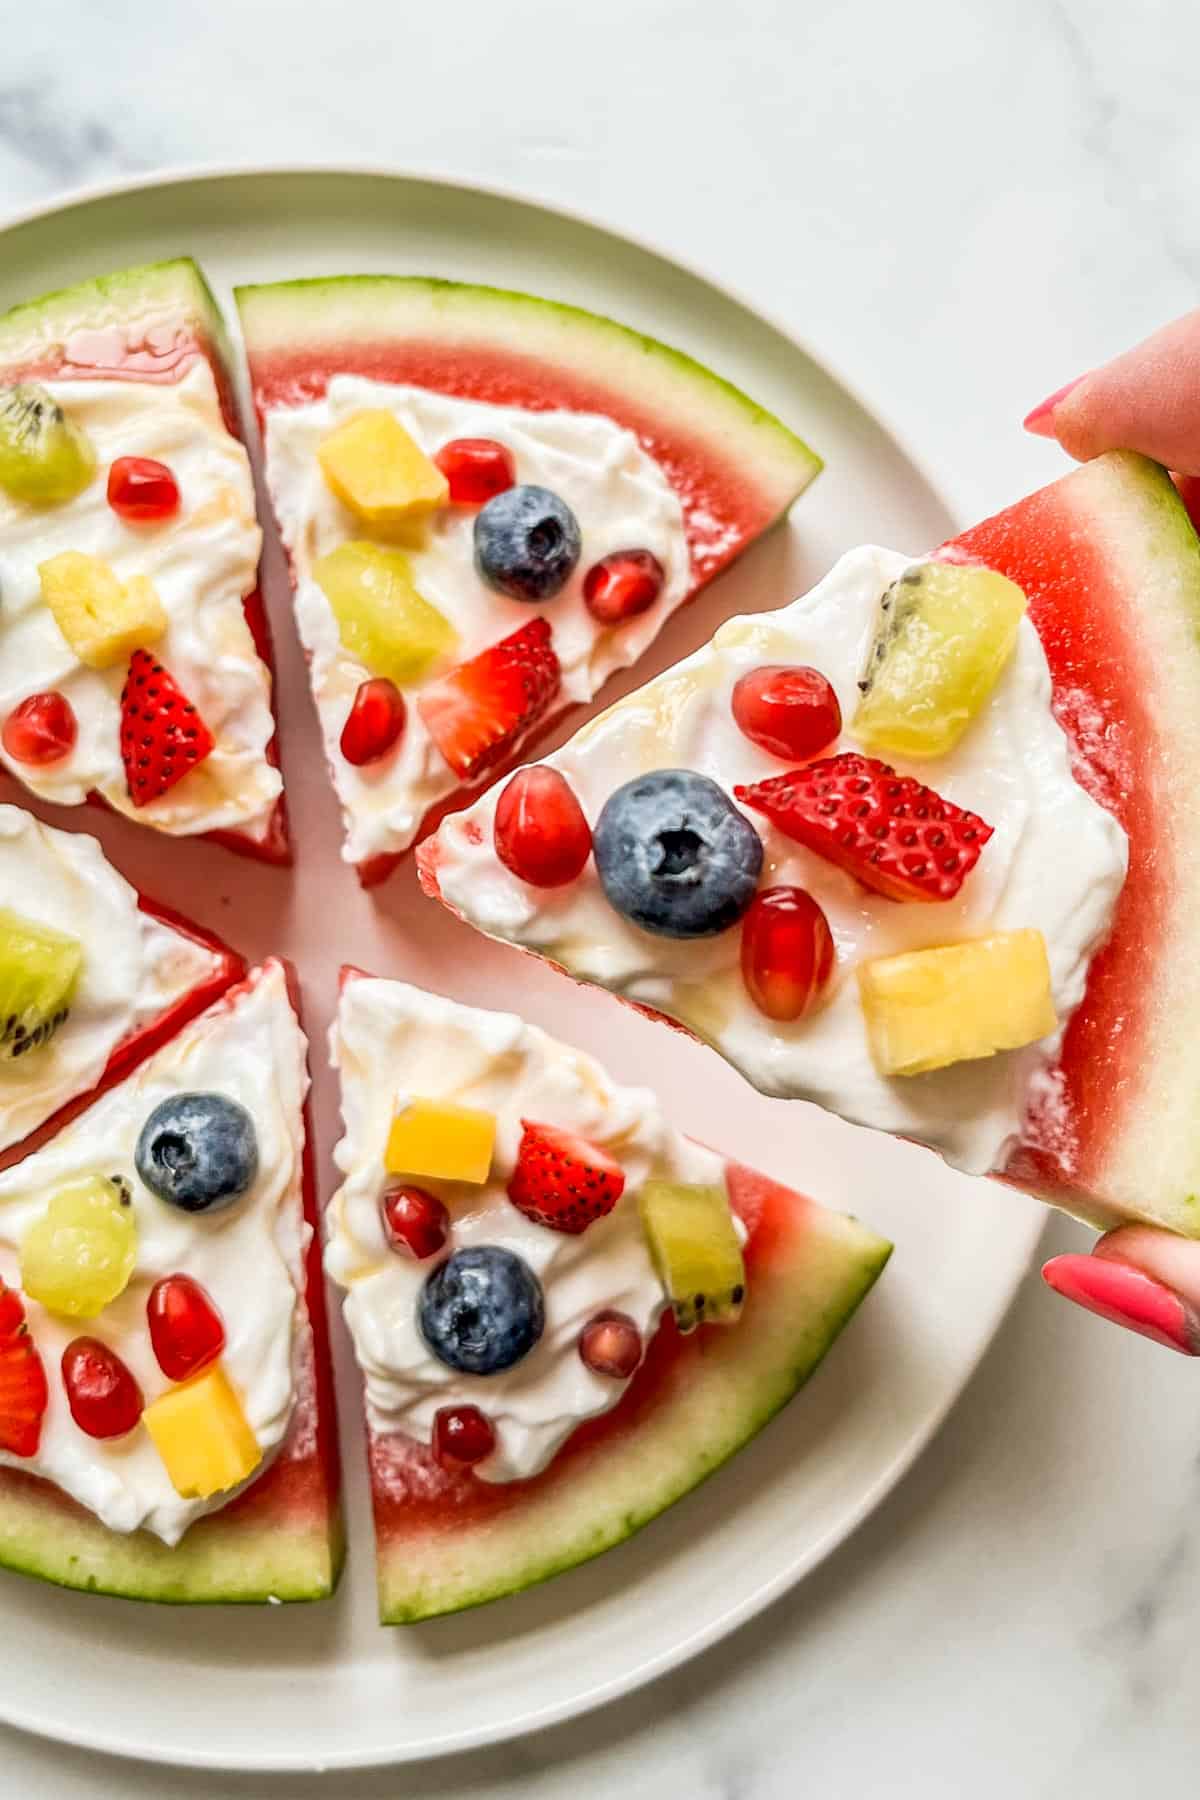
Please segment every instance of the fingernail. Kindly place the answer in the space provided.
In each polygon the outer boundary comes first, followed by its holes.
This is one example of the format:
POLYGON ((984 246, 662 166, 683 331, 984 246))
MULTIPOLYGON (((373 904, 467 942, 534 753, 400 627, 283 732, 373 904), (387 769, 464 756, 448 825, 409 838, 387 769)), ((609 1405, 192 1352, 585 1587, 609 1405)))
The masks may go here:
POLYGON ((1088 1310, 1171 1349, 1193 1356, 1200 1355, 1200 1323, 1190 1308, 1173 1289, 1132 1265, 1110 1258, 1068 1254, 1051 1259, 1042 1270, 1043 1279, 1051 1289, 1088 1310))
POLYGON ((1065 384, 1034 408, 1023 420, 1023 428, 1030 433, 1052 439, 1055 434, 1053 428, 1053 414, 1056 408, 1086 377, 1086 373, 1065 384))

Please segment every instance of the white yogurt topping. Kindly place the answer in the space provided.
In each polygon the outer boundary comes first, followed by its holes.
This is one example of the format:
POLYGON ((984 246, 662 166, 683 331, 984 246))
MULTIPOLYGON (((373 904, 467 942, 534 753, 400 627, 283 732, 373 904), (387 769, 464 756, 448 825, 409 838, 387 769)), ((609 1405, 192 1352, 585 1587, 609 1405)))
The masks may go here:
POLYGON ((599 1311, 611 1307, 630 1315, 648 1343, 666 1304, 639 1222, 636 1192, 651 1177, 710 1184, 723 1181, 722 1159, 674 1132, 648 1090, 617 1087, 598 1063, 513 1016, 468 1007, 398 982, 364 977, 347 983, 331 1035, 332 1060, 341 1073, 345 1135, 334 1154, 345 1180, 326 1213, 326 1270, 348 1293, 343 1307, 365 1381, 369 1422, 379 1432, 398 1430, 428 1443, 435 1415, 444 1405, 475 1404, 497 1429, 497 1450, 474 1470, 483 1479, 500 1482, 531 1477, 547 1465, 578 1423, 612 1408, 628 1384, 589 1371, 577 1352, 580 1329, 599 1311), (430 1354, 417 1325, 418 1296, 437 1260, 416 1261, 390 1250, 381 1224, 380 1197, 395 1180, 384 1173, 384 1146, 398 1100, 416 1096, 489 1110, 498 1120, 491 1178, 483 1188, 422 1181, 446 1200, 454 1225, 445 1253, 475 1245, 500 1245, 523 1257, 544 1284, 545 1332, 533 1350, 512 1369, 482 1378, 456 1373, 430 1354), (553 1231, 527 1219, 507 1198, 506 1187, 515 1165, 524 1118, 577 1132, 617 1158, 627 1173, 627 1188, 613 1211, 576 1237, 553 1231))
POLYGON ((146 1026, 213 973, 219 963, 216 954, 139 910, 136 892, 107 861, 93 838, 49 828, 16 806, 0 805, 0 906, 27 920, 65 933, 82 943, 84 961, 68 1018, 47 1045, 24 1057, 0 1061, 0 1151, 19 1141, 71 1099, 90 1090, 101 1077, 112 1053, 125 1038, 146 1026))
POLYGON ((297 622, 311 661, 311 684, 346 828, 345 859, 354 862, 404 850, 413 842, 426 811, 461 785, 436 748, 410 699, 405 733, 396 753, 376 767, 355 768, 342 757, 338 741, 358 686, 372 673, 342 648, 337 622, 311 571, 316 561, 343 542, 372 534, 329 490, 315 457, 319 444, 335 425, 362 409, 388 407, 428 455, 455 437, 495 438, 513 452, 518 482, 544 485, 570 504, 581 526, 582 552, 577 569, 560 594, 542 608, 511 600, 489 588, 476 573, 473 556, 474 507, 446 507, 433 516, 414 548, 406 544, 417 590, 451 622, 459 636, 457 659, 465 661, 543 613, 553 626, 553 645, 562 667, 562 701, 586 702, 614 671, 636 661, 694 585, 681 505, 658 464, 641 448, 634 434, 602 416, 559 411, 535 412, 474 402, 419 388, 384 384, 355 376, 336 376, 320 403, 275 410, 268 416, 265 437, 269 487, 295 573, 297 622), (667 574, 655 606, 619 628, 604 628, 586 611, 582 589, 587 570, 604 555, 633 546, 652 550, 667 574))
POLYGON ((117 1531, 146 1528, 173 1545, 196 1518, 229 1503, 231 1492, 203 1501, 181 1499, 143 1425, 121 1440, 99 1441, 82 1434, 71 1418, 59 1370, 63 1349, 76 1335, 96 1335, 116 1351, 135 1375, 148 1405, 169 1387, 151 1349, 145 1310, 149 1288, 163 1275, 186 1271, 206 1289, 223 1318, 227 1339, 222 1361, 265 1454, 256 1477, 284 1438, 292 1410, 297 1333, 304 1319, 303 1259, 309 1233, 302 1214, 303 1101, 307 1088, 304 1038, 289 1002, 280 965, 269 963, 232 1007, 219 1006, 203 1016, 34 1156, 0 1176, 0 1277, 19 1283, 19 1241, 59 1187, 90 1174, 124 1174, 132 1185, 138 1232, 137 1265, 125 1292, 93 1320, 57 1318, 26 1297, 26 1317, 46 1370, 50 1395, 37 1455, 24 1459, 0 1451, 0 1462, 47 1478, 117 1531), (186 1214, 162 1202, 138 1181, 133 1162, 136 1141, 149 1112, 163 1099, 186 1091, 218 1091, 238 1099, 252 1114, 258 1138, 259 1170, 251 1190, 226 1211, 209 1217, 186 1214))
MULTIPOLYGON (((1019 1131, 1031 1085, 1055 1058, 1066 1021, 1084 993, 1089 961, 1108 931, 1127 865, 1127 841, 1117 822, 1085 793, 1072 774, 1066 737, 1052 715, 1049 669, 1036 629, 1025 619, 1012 660, 985 710, 950 754, 931 763, 896 765, 994 826, 994 835, 954 902, 901 905, 867 891, 846 874, 749 813, 767 845, 762 886, 791 882, 806 887, 825 909, 838 949, 837 984, 823 1009, 792 1025, 772 1023, 754 1008, 739 977, 740 932, 686 944, 642 934, 607 905, 592 863, 577 883, 548 893, 524 885, 500 864, 491 845, 496 792, 441 826, 438 873, 443 897, 482 931, 541 951, 577 975, 672 1014, 705 1038, 766 1094, 810 1099, 850 1120, 926 1142, 967 1172, 999 1168, 1019 1131), (957 1065, 914 1078, 889 1080, 878 1073, 870 1056, 853 966, 865 959, 1025 927, 1041 929, 1047 945, 1060 1032, 1022 1051, 957 1065)), ((764 662, 805 663, 821 669, 837 692, 845 721, 852 719, 879 596, 913 559, 869 546, 846 554, 814 591, 778 612, 729 621, 709 646, 587 724, 550 762, 567 776, 593 825, 607 797, 626 780, 654 768, 683 767, 706 773, 728 789, 782 772, 787 765, 747 741, 733 721, 729 700, 738 677, 764 662)), ((832 750, 857 747, 848 734, 832 750)))
POLYGON ((97 458, 97 474, 84 492, 66 505, 44 508, 27 507, 0 492, 0 719, 29 694, 54 688, 67 697, 78 719, 79 739, 70 755, 41 769, 13 760, 0 747, 0 762, 37 795, 60 804, 79 804, 94 789, 119 811, 171 835, 195 834, 220 829, 265 836, 283 784, 264 754, 274 731, 268 672, 257 655, 242 604, 255 585, 261 539, 247 454, 222 421, 214 377, 207 363, 198 362, 175 384, 118 379, 47 382, 52 395, 88 434, 97 458), (159 658, 195 706, 217 743, 209 756, 163 796, 138 809, 129 798, 120 751, 120 697, 127 665, 97 672, 80 664, 41 597, 38 564, 68 549, 102 558, 123 582, 140 573, 151 579, 169 619, 166 633, 146 647, 159 658), (181 510, 161 524, 129 525, 106 502, 106 479, 111 461, 126 455, 152 457, 170 466, 181 492, 181 510))

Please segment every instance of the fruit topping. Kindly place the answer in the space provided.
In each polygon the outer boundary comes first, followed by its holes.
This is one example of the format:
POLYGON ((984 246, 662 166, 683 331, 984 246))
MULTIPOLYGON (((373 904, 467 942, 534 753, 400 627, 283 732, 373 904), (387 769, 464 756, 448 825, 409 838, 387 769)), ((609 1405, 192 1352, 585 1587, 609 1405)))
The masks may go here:
POLYGON ((658 770, 629 781, 608 797, 593 834, 595 862, 606 897, 616 911, 646 932, 681 939, 718 935, 738 922, 753 898, 763 861, 763 846, 756 830, 713 780, 688 770, 658 770))
POLYGON ((15 761, 34 767, 47 766, 63 759, 74 749, 78 735, 78 726, 75 714, 68 700, 56 690, 30 695, 16 706, 4 721, 2 736, 4 750, 15 761))
POLYGON ((129 795, 134 806, 141 807, 161 797, 208 756, 216 745, 212 734, 171 674, 144 649, 134 650, 121 697, 120 746, 129 795))
POLYGON ((161 1370, 171 1381, 183 1381, 197 1374, 219 1358, 225 1347, 226 1337, 222 1319, 213 1302, 201 1284, 186 1274, 178 1273, 159 1279, 150 1290, 146 1309, 151 1343, 161 1370))
POLYGON ((818 670, 802 665, 763 665, 746 673, 736 683, 730 700, 734 719, 744 736, 768 753, 787 760, 802 761, 817 756, 834 742, 842 729, 841 709, 832 686, 818 670))
POLYGON ((242 1104, 218 1092, 187 1092, 164 1099, 152 1111, 139 1136, 134 1159, 139 1177, 148 1189, 166 1203, 189 1213, 217 1213, 229 1207, 249 1189, 258 1173, 258 1144, 253 1119, 242 1104))
POLYGON ((48 1405, 48 1383, 39 1352, 29 1331, 20 1294, 0 1279, 0 1449, 20 1457, 33 1457, 39 1446, 42 1421, 48 1405))
POLYGON ((423 516, 445 504, 450 491, 446 477, 422 450, 392 413, 381 408, 358 412, 329 434, 318 447, 318 460, 326 482, 335 495, 361 519, 377 525, 394 524, 423 516))
POLYGON ((442 1250, 449 1236, 451 1225, 448 1209, 440 1200, 420 1187, 405 1185, 389 1189, 383 1196, 381 1212, 385 1234, 391 1249, 418 1260, 424 1260, 442 1250))
POLYGON ((385 677, 375 677, 362 682, 357 690, 340 738, 341 752, 347 761, 358 767, 374 764, 386 757, 402 737, 406 716, 406 705, 402 694, 392 681, 385 677))
POLYGON ((559 594, 575 569, 582 551, 579 522, 570 507, 550 490, 530 483, 511 487, 487 502, 476 517, 474 529, 475 563, 479 575, 488 586, 518 601, 544 602, 559 594))
POLYGON ((803 888, 780 884, 757 893, 742 923, 741 965, 744 984, 757 1009, 776 1022, 797 1021, 817 1005, 832 975, 836 952, 831 932, 822 908, 803 888))
POLYGON ((468 1468, 483 1460, 493 1452, 496 1442, 495 1431, 489 1420, 477 1407, 469 1406, 440 1408, 435 1416, 432 1437, 434 1455, 443 1466, 451 1470, 468 1468))
POLYGON ((252 1474, 262 1459, 262 1451, 222 1365, 217 1363, 192 1380, 170 1389, 145 1409, 142 1419, 180 1497, 204 1499, 233 1488, 252 1474))
POLYGON ((474 779, 504 759, 545 712, 560 689, 561 669, 552 645, 552 629, 544 619, 538 617, 426 688, 418 700, 419 713, 443 757, 459 778, 474 779))
POLYGON ((113 511, 126 522, 137 524, 159 522, 173 515, 180 506, 180 491, 173 473, 165 463, 149 458, 129 456, 116 459, 110 467, 107 483, 107 500, 113 511))
POLYGON ((624 1191, 626 1176, 620 1164, 603 1150, 580 1136, 554 1127, 522 1119, 523 1131, 516 1166, 507 1188, 509 1199, 527 1218, 550 1229, 577 1236, 612 1210, 624 1191))
POLYGON ((937 757, 950 751, 985 704, 1011 656, 1027 603, 1024 592, 1005 576, 985 567, 932 561, 911 567, 882 595, 852 730, 868 749, 899 757, 937 757))
POLYGON ((452 655, 458 636, 443 615, 420 595, 414 583, 409 558, 401 551, 357 541, 345 543, 319 560, 313 572, 337 620, 341 641, 348 654, 375 675, 385 677, 400 687, 422 680, 435 664, 452 655))
POLYGON ((115 1351, 95 1337, 81 1336, 68 1344, 62 1354, 61 1373, 71 1415, 79 1429, 92 1438, 104 1440, 125 1436, 139 1423, 143 1409, 143 1396, 134 1376, 115 1351))
POLYGON ((38 506, 57 505, 75 498, 89 484, 95 472, 95 460, 85 432, 68 418, 47 390, 35 384, 20 384, 0 390, 0 487, 14 498, 38 506))
POLYGON ((122 1181, 95 1176, 81 1178, 62 1187, 51 1197, 44 1212, 26 1231, 20 1243, 21 1284, 27 1294, 53 1313, 69 1317, 94 1317, 124 1292, 135 1267, 137 1252, 137 1226, 128 1186, 122 1181))
POLYGON ((542 763, 519 770, 504 787, 496 806, 493 831, 494 845, 499 860, 519 879, 539 888, 551 888, 571 882, 580 875, 591 853, 592 837, 583 809, 562 773, 542 763))
POLYGON ((485 438, 461 438, 450 441, 437 452, 433 460, 448 481, 450 502, 457 504, 481 505, 514 485, 516 480, 515 462, 510 451, 497 441, 485 438))
POLYGON ((38 565, 42 595, 69 646, 81 662, 91 668, 106 669, 125 661, 140 646, 156 641, 167 630, 167 615, 150 580, 138 575, 123 585, 110 567, 100 559, 77 551, 65 551, 38 565))
POLYGON ((889 765, 853 752, 846 752, 734 791, 738 800, 765 815, 778 830, 849 873, 867 887, 895 901, 940 902, 955 898, 994 830, 974 813, 961 809, 911 777, 901 777, 889 765))
POLYGON ((634 1321, 620 1311, 608 1310, 593 1317, 584 1328, 579 1338, 579 1353, 584 1364, 595 1373, 622 1380, 629 1378, 640 1364, 643 1351, 641 1335, 634 1321))
POLYGON ((614 625, 646 612, 658 598, 666 579, 662 565, 649 550, 633 548, 611 553, 589 568, 584 581, 584 601, 591 615, 604 625, 614 625))
POLYGON ((726 1194, 721 1187, 692 1185, 663 1180, 650 1180, 639 1193, 639 1210, 655 1266, 670 1299, 680 1331, 688 1333, 701 1323, 732 1323, 739 1317, 745 1294, 745 1270, 741 1248, 726 1194))
POLYGON ((83 966, 83 947, 77 939, 0 907, 0 1062, 23 1057, 46 1045, 66 1021, 83 966))
POLYGON ((859 966, 858 978, 872 1056, 882 1075, 913 1076, 961 1061, 979 1059, 1027 1045, 1053 1033, 1057 1026, 1046 947, 1041 931, 1026 928, 944 947, 908 952, 868 961, 859 966))
POLYGON ((483 1185, 489 1177, 495 1138, 496 1121, 492 1113, 455 1104, 412 1098, 393 1117, 385 1151, 385 1166, 389 1174, 419 1176, 483 1185))
POLYGON ((537 1276, 521 1257, 502 1247, 486 1245, 458 1250, 431 1272, 423 1286, 419 1306, 419 1329, 429 1349, 443 1364, 462 1373, 489 1375, 510 1368, 525 1357, 540 1339, 544 1328, 544 1297, 537 1276))

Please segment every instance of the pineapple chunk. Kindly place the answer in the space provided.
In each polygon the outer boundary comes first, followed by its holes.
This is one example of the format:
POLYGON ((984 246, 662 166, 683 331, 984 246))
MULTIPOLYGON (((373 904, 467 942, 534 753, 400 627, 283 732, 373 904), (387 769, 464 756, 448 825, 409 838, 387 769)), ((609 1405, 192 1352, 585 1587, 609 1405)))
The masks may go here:
POLYGON ((415 1099, 408 1102, 392 1121, 385 1153, 385 1165, 389 1174, 430 1177, 482 1185, 489 1179, 497 1123, 491 1113, 454 1104, 415 1099))
POLYGON ((672 1303, 679 1330, 688 1333, 701 1323, 733 1323, 739 1317, 745 1296, 746 1276, 741 1246, 726 1193, 721 1187, 692 1185, 663 1180, 649 1180, 638 1195, 639 1212, 654 1264, 672 1303))
POLYGON ((374 675, 386 676, 401 687, 421 680, 436 662, 447 656, 457 644, 457 634, 440 612, 422 597, 414 585, 409 559, 401 552, 363 541, 344 543, 318 561, 313 572, 336 618, 344 649, 374 675))
POLYGON ((1028 1045, 1053 1032, 1057 1026, 1045 940, 1038 929, 996 933, 983 939, 876 959, 862 964, 857 972, 872 1056, 882 1075, 910 1076, 1028 1045))
POLYGON ((104 561, 81 552, 65 551, 38 565, 42 594, 63 635, 79 660, 90 668, 105 669, 128 660, 133 651, 156 641, 167 629, 167 617, 156 591, 147 577, 135 576, 124 586, 104 561))
POLYGON ((328 435, 318 448, 318 459, 326 482, 334 494, 360 518, 374 525, 398 524, 427 514, 448 503, 448 481, 389 410, 376 409, 358 412, 328 435))
POLYGON ((261 1462, 263 1453, 246 1418, 240 1402, 222 1366, 218 1363, 193 1379, 172 1388, 143 1410, 143 1421, 177 1492, 185 1499, 204 1499, 234 1487, 247 1478, 261 1462))

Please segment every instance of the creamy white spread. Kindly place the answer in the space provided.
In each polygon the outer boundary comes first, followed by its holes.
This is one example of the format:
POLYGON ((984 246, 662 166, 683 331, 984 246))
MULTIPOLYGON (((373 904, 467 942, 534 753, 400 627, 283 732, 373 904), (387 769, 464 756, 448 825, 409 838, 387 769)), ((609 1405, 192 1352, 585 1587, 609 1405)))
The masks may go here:
POLYGON ((265 837, 281 790, 281 777, 264 755, 274 732, 268 671, 258 656, 244 614, 243 599, 255 586, 261 539, 247 454, 222 421, 214 377, 208 363, 198 362, 176 383, 86 379, 46 383, 56 400, 87 433, 97 457, 97 474, 82 494, 65 505, 33 509, 0 492, 0 720, 31 693, 54 689, 68 698, 78 720, 78 741, 69 756, 40 768, 16 761, 0 748, 0 763, 45 800, 73 806, 95 790, 119 811, 168 834, 187 835, 225 829, 265 837), (96 556, 111 566, 123 582, 136 574, 150 577, 168 617, 167 631, 147 647, 167 668, 217 740, 211 754, 167 793, 137 809, 129 798, 120 751, 120 698, 127 666, 98 671, 81 665, 42 598, 38 564, 68 549, 96 556), (161 524, 129 525, 106 502, 106 478, 112 460, 129 455, 153 458, 168 464, 180 488, 181 510, 161 524))
MULTIPOLYGON (((493 848, 494 791, 440 828, 437 869, 442 895, 469 921, 490 935, 536 949, 579 976, 675 1016, 708 1041, 766 1094, 810 1099, 850 1120, 929 1143, 960 1168, 978 1174, 1001 1166, 1019 1131, 1031 1089, 1054 1061, 1065 1024, 1083 996, 1090 958, 1107 934, 1127 865, 1127 841, 1116 821, 1087 795, 1072 774, 1067 741, 1053 714, 1048 664, 1034 626, 1023 620, 1014 655, 986 708, 952 752, 933 763, 896 764, 994 826, 994 835, 955 900, 942 904, 899 904, 869 892, 846 874, 751 815, 767 846, 761 885, 799 883, 826 912, 837 947, 837 983, 826 1005, 796 1024, 774 1024, 755 1009, 739 976, 740 932, 684 943, 643 934, 608 906, 592 863, 576 883, 552 892, 525 886, 498 861, 493 848), (870 1056, 854 968, 868 958, 1026 927, 1040 929, 1047 944, 1059 1032, 1027 1049, 906 1079, 883 1078, 870 1056)), ((593 825, 609 795, 625 781, 655 768, 683 767, 707 774, 728 789, 780 773, 787 765, 749 742, 734 722, 729 701, 738 677, 764 663, 804 663, 817 667, 834 685, 846 722, 852 719, 880 595, 913 559, 869 546, 846 554, 812 592, 777 612, 729 621, 707 647, 590 722, 548 762, 565 773, 593 825)), ((856 748, 849 732, 830 750, 856 748)))
POLYGON ((321 402, 270 412, 265 432, 268 483, 295 577, 297 622, 310 660, 311 683, 346 830, 345 859, 356 863, 409 848, 428 809, 461 785, 432 740, 412 703, 399 750, 376 767, 355 768, 340 754, 340 735, 358 687, 372 673, 343 648, 335 616, 311 572, 317 560, 341 543, 372 534, 329 490, 316 459, 317 447, 335 425, 362 409, 389 408, 428 455, 455 437, 495 438, 512 452, 518 481, 546 486, 571 506, 581 526, 582 552, 576 570, 560 594, 540 608, 512 600, 488 587, 474 569, 473 530, 478 508, 446 506, 404 548, 410 558, 415 586, 458 632, 457 660, 466 660, 543 614, 552 624, 554 650, 562 666, 562 701, 588 701, 612 673, 638 659, 694 585, 681 505, 658 464, 641 448, 634 434, 605 416, 493 406, 414 387, 383 384, 356 376, 336 376, 321 402), (662 592, 652 608, 617 628, 600 626, 583 603, 583 581, 589 567, 614 550, 648 548, 667 572, 662 592))
POLYGON ((138 1235, 136 1268, 123 1294, 92 1320, 55 1317, 26 1296, 26 1317, 48 1376, 49 1400, 36 1456, 24 1459, 0 1451, 0 1462, 51 1480, 114 1530, 128 1532, 142 1526, 173 1545, 197 1517, 228 1504, 230 1492, 205 1501, 181 1499, 143 1425, 117 1441, 96 1440, 81 1432, 71 1417, 60 1373, 61 1352, 76 1335, 96 1335, 117 1352, 133 1372, 148 1404, 169 1388, 151 1349, 145 1309, 150 1286, 163 1275, 186 1271, 206 1289, 223 1318, 227 1339, 222 1361, 265 1456, 257 1476, 285 1437, 293 1406, 299 1328, 304 1321, 303 1262, 309 1231, 302 1214, 303 1101, 307 1088, 306 1049, 279 964, 267 964, 232 1006, 215 1007, 104 1097, 42 1150, 0 1177, 0 1275, 11 1285, 19 1284, 19 1242, 59 1187, 85 1176, 123 1174, 131 1183, 138 1235), (218 1091, 240 1100, 254 1118, 259 1154, 258 1174, 250 1190, 230 1208, 207 1218, 173 1209, 140 1184, 134 1168, 134 1148, 147 1115, 163 1098, 189 1091, 218 1091))
POLYGON ((578 1354, 579 1332, 598 1311, 612 1308, 630 1315, 648 1343, 667 1303, 640 1225, 636 1193, 649 1177, 713 1184, 723 1181, 723 1160, 681 1136, 666 1122, 649 1090, 617 1087, 598 1063, 513 1016, 471 1008, 396 981, 359 977, 347 983, 331 1035, 331 1058, 341 1074, 345 1134, 334 1154, 345 1180, 326 1211, 326 1269, 346 1291, 344 1311, 365 1380, 368 1421, 379 1433, 399 1430, 428 1443, 437 1410, 450 1405, 476 1404, 497 1430, 497 1449, 474 1471, 484 1480, 501 1482, 530 1477, 545 1467, 579 1422, 611 1409, 628 1383, 589 1371, 578 1354), (525 1259, 544 1287, 546 1319, 542 1339, 514 1368, 484 1378, 458 1374, 431 1354, 418 1327, 418 1296, 432 1268, 455 1249, 487 1244, 507 1248, 525 1259), (380 1199, 396 1179, 385 1174, 384 1147, 399 1101, 417 1096, 484 1109, 497 1117, 496 1148, 489 1181, 481 1188, 424 1181, 445 1199, 453 1220, 452 1237, 440 1256, 419 1262, 389 1248, 381 1220, 380 1199), (627 1174, 626 1190, 611 1213, 574 1237, 526 1219, 506 1197, 522 1133, 522 1118, 575 1131, 617 1158, 627 1174))

